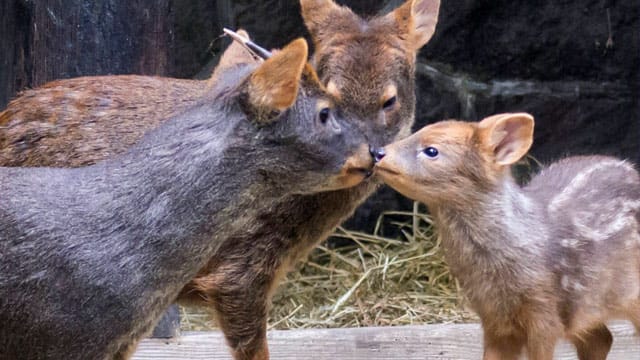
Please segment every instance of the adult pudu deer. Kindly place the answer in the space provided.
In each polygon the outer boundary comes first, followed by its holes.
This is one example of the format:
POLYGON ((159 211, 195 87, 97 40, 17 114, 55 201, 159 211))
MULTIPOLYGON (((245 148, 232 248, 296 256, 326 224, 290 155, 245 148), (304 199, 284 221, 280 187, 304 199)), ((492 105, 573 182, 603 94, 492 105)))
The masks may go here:
POLYGON ((327 88, 341 103, 353 122, 366 129, 374 146, 381 146, 393 139, 407 137, 413 123, 415 107, 415 59, 420 48, 427 43, 435 32, 440 2, 435 0, 410 0, 389 14, 364 20, 345 7, 339 6, 331 0, 301 0, 302 15, 314 41, 315 51, 313 61, 321 80, 327 88))
MULTIPOLYGON (((414 118, 415 101, 414 88, 415 53, 431 38, 435 30, 440 0, 410 0, 389 14, 364 20, 347 8, 339 6, 330 0, 300 0, 303 16, 314 40, 316 51, 313 58, 321 81, 335 97, 343 115, 351 125, 357 127, 374 146, 379 146, 408 135, 414 118)), ((311 194, 285 196, 272 208, 264 209, 254 225, 241 234, 230 235, 225 250, 227 259, 213 258, 183 290, 177 300, 211 305, 237 360, 267 358, 266 331, 268 303, 280 277, 297 261, 305 256, 317 244, 327 238, 334 228, 347 218, 376 188, 376 182, 368 181, 362 185, 348 189, 311 194), (237 258, 255 266, 249 268, 238 266, 237 258)), ((154 104, 166 100, 169 111, 192 98, 190 91, 176 91, 172 97, 157 95, 158 91, 147 91, 150 97, 130 98, 127 89, 113 88, 107 79, 98 85, 109 90, 101 92, 96 103, 82 103, 75 112, 65 110, 74 102, 36 101, 12 102, 6 112, 0 115, 0 124, 6 124, 12 140, 0 146, 0 163, 19 166, 43 164, 61 166, 75 166, 93 162, 111 154, 121 153, 148 130, 156 126, 167 114, 154 104), (53 125, 45 120, 55 116, 33 116, 36 110, 65 116, 53 125), (31 131, 32 126, 47 130, 52 128, 52 140, 48 142, 39 139, 40 130, 31 131), (117 99, 124 105, 111 108, 113 112, 102 111, 99 104, 116 104, 110 99, 117 99), (100 125, 82 132, 77 131, 87 119, 100 125), (124 111, 125 106, 136 106, 136 112, 124 111), (28 147, 32 156, 22 156, 28 147), (153 104, 141 106, 140 102, 153 104)), ((65 80, 58 83, 63 93, 65 80)))
POLYGON ((427 204, 441 236, 447 262, 482 321, 485 337, 485 359, 517 359, 524 347, 530 359, 552 359, 555 345, 559 338, 566 337, 577 347, 579 359, 605 359, 612 343, 612 336, 604 322, 615 317, 630 319, 640 331, 640 176, 630 163, 613 158, 601 156, 571 157, 549 165, 524 188, 515 184, 509 167, 525 155, 532 143, 534 120, 529 114, 502 114, 487 118, 478 123, 447 121, 427 126, 410 137, 377 151, 375 173, 394 189, 409 197, 427 204))
MULTIPOLYGON (((288 194, 330 190, 358 184, 373 164, 364 136, 341 117, 311 68, 306 65, 307 44, 299 38, 261 65, 247 64, 224 71, 211 91, 189 111, 172 118, 148 134, 126 153, 91 166, 73 169, 0 167, 0 344, 0 359, 126 359, 131 355, 138 341, 151 330, 158 317, 175 300, 183 286, 210 260, 223 259, 228 267, 216 269, 214 276, 253 276, 255 271, 272 265, 243 257, 230 257, 229 249, 241 252, 278 250, 278 243, 236 243, 229 235, 247 232, 256 227, 258 214, 267 213, 277 200, 288 194)), ((264 301, 265 294, 258 291, 240 299, 244 302, 264 301)), ((228 284, 219 288, 220 292, 231 291, 228 284)))
MULTIPOLYGON (((435 30, 440 0, 410 0, 389 14, 364 20, 345 7, 338 6, 332 0, 301 0, 302 15, 314 41, 316 51, 312 59, 321 81, 335 98, 344 116, 364 133, 369 143, 378 146, 408 135, 414 118, 415 101, 414 88, 414 73, 416 52, 431 38, 435 30)), ((279 250, 266 252, 259 250, 244 253, 230 250, 231 257, 246 257, 249 261, 271 265, 258 270, 252 275, 222 277, 215 275, 216 269, 234 267, 224 261, 213 259, 183 291, 180 300, 215 303, 218 322, 225 331, 228 342, 235 350, 236 358, 253 359, 266 352, 266 315, 271 294, 281 277, 320 242, 326 239, 337 226, 353 213, 356 207, 376 189, 376 182, 368 181, 352 188, 315 194, 286 196, 261 217, 255 229, 235 238, 236 242, 251 244, 279 244, 279 250), (262 302, 245 302, 247 295, 258 291, 267 294, 262 302), (228 284, 223 292, 219 291, 222 284, 228 284)))

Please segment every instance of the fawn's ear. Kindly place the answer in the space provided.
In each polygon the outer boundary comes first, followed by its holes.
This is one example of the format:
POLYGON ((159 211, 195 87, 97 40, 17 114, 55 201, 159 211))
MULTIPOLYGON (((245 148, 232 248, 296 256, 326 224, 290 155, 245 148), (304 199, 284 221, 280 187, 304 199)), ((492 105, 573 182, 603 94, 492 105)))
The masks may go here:
POLYGON ((524 113, 507 113, 488 117, 482 120, 478 125, 480 137, 480 141, 492 151, 495 157, 496 163, 503 165, 509 165, 515 163, 525 155, 531 147, 533 140, 534 119, 530 114, 524 113))
POLYGON ((296 99, 303 70, 307 61, 308 51, 308 46, 304 39, 300 38, 295 40, 279 51, 275 52, 273 56, 260 65, 250 76, 247 86, 248 102, 253 108, 261 113, 278 112, 283 111, 292 106, 296 99))
MULTIPOLYGON (((217 78, 223 72, 238 65, 258 62, 248 50, 240 43, 232 40, 230 44, 223 53, 211 77, 213 79, 217 78)), ((249 39, 249 34, 244 30, 241 29, 236 32, 240 35, 249 39)))
POLYGON ((395 21, 400 31, 406 35, 407 40, 414 50, 418 50, 428 42, 435 32, 440 6, 440 0, 408 0, 394 11, 386 16, 395 21))
POLYGON ((334 29, 336 26, 341 27, 342 20, 350 21, 355 16, 349 8, 343 7, 337 4, 332 0, 300 0, 301 10, 302 15, 305 25, 309 31, 313 39, 316 44, 325 38, 334 34, 334 29))

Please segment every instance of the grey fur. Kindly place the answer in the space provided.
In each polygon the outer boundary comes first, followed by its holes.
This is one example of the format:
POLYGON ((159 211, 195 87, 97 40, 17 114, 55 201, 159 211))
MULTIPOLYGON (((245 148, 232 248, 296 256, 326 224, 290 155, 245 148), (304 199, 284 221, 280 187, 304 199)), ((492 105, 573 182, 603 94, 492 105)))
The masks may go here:
POLYGON ((242 68, 222 81, 234 86, 219 86, 195 108, 168 121, 123 155, 88 167, 72 169, 38 168, 0 168, 0 325, 0 359, 109 359, 126 353, 139 339, 150 331, 160 315, 177 296, 180 290, 216 252, 221 240, 238 231, 247 231, 255 217, 283 196, 321 189, 330 177, 338 174, 345 160, 364 140, 357 130, 334 115, 332 128, 317 123, 315 103, 322 93, 304 79, 295 105, 270 124, 261 127, 243 114, 243 83, 231 79, 245 77, 252 68, 242 68))

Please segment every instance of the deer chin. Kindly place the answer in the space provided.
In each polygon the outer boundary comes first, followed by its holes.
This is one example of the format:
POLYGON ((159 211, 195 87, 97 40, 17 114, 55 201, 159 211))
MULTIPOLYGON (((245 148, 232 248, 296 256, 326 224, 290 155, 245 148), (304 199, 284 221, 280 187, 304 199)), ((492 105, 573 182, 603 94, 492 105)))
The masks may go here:
POLYGON ((356 186, 358 185, 371 176, 373 172, 373 160, 368 150, 368 146, 363 145, 358 148, 355 154, 349 157, 343 164, 338 173, 333 176, 327 181, 313 189, 313 191, 330 191, 344 189, 356 186))
POLYGON ((374 176, 382 181, 389 186, 403 195, 412 198, 417 195, 415 189, 419 188, 417 184, 409 179, 406 174, 402 174, 399 170, 387 167, 383 164, 378 163, 374 168, 374 176))
POLYGON ((374 176, 393 188, 399 191, 396 186, 404 182, 401 174, 395 170, 381 166, 377 164, 374 168, 374 176))

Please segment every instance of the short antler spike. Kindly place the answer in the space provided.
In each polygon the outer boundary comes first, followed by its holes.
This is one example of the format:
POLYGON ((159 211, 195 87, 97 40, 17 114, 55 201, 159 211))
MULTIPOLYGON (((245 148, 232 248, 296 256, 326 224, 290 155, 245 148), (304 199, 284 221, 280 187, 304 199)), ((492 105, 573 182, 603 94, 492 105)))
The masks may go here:
POLYGON ((265 60, 271 57, 272 53, 269 51, 256 44, 249 39, 227 28, 223 28, 224 33, 231 37, 234 40, 240 43, 257 56, 265 60))

